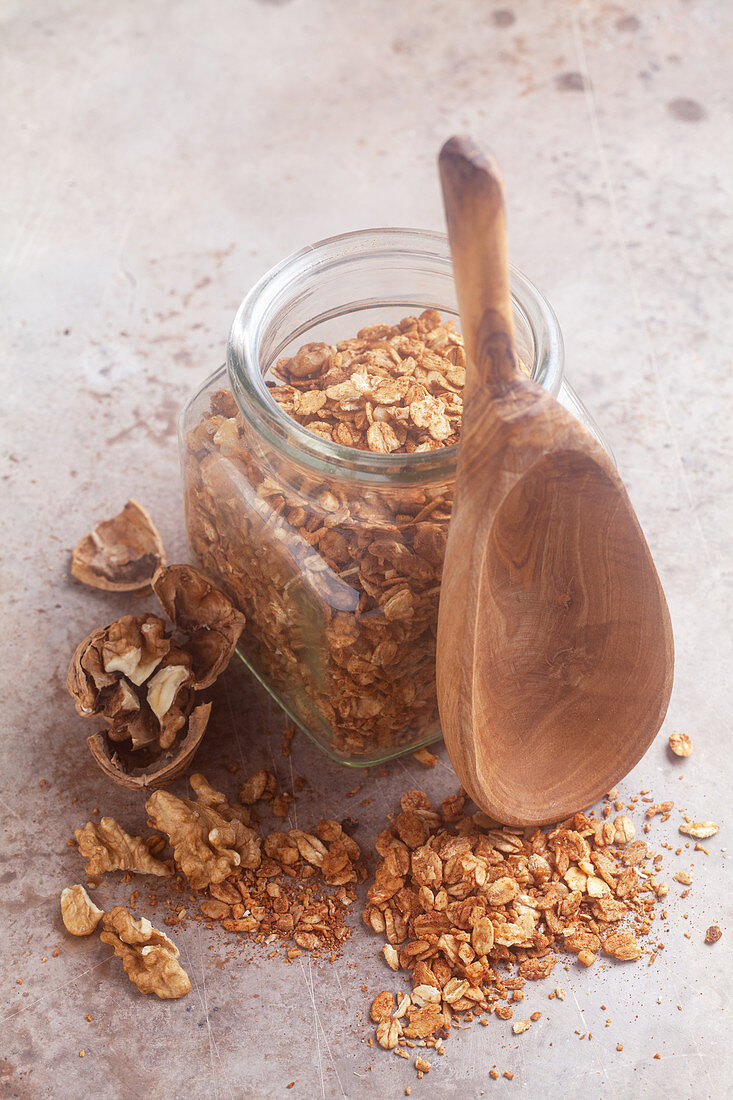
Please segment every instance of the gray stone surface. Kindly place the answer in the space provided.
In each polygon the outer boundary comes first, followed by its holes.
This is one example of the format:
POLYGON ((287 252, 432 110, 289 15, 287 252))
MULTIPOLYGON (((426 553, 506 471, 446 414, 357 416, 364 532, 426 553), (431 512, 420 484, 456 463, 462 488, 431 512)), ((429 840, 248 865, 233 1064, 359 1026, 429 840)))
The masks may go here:
MULTIPOLYGON (((125 4, 6 0, 0 13, 2 64, 2 425, 3 609, 0 894, 1 1095, 11 1097, 397 1097, 411 1084, 414 1096, 723 1097, 731 1071, 724 1019, 730 996, 730 902, 724 850, 730 835, 731 504, 730 227, 733 157, 730 103, 731 7, 707 0, 469 2, 128 0, 125 4), (213 934, 192 922, 176 936, 195 988, 181 1003, 140 998, 97 939, 70 940, 58 919, 59 889, 81 877, 79 857, 65 842, 96 806, 131 826, 143 824, 141 800, 103 781, 85 752, 85 726, 62 689, 69 655, 88 629, 127 609, 130 603, 70 582, 69 549, 90 526, 134 494, 157 516, 173 561, 185 553, 175 436, 175 416, 185 396, 220 362, 233 310, 254 279, 283 255, 321 236, 372 225, 442 226, 434 157, 445 136, 465 129, 492 143, 508 183, 512 258, 551 297, 566 336, 569 376, 611 441, 660 568, 677 634, 676 684, 666 727, 622 789, 628 796, 643 787, 723 826, 708 855, 686 849, 665 859, 666 875, 694 866, 690 898, 673 882, 663 951, 654 967, 599 966, 559 973, 567 1001, 547 1001, 548 984, 531 987, 523 1008, 548 1016, 519 1039, 499 1020, 461 1032, 421 1083, 410 1064, 365 1046, 369 998, 386 984, 377 941, 359 926, 335 965, 277 960, 213 934), (687 762, 669 757, 665 737, 675 728, 691 733, 696 751, 687 762), (721 920, 725 937, 712 949, 702 939, 711 921, 721 920), (515 1073, 514 1081, 488 1079, 492 1064, 515 1073)), ((199 763, 215 783, 234 788, 227 761, 307 779, 292 816, 305 825, 324 815, 360 817, 359 838, 368 846, 405 786, 421 785, 439 799, 456 785, 443 749, 439 767, 428 773, 410 758, 362 775, 328 762, 300 736, 288 761, 279 754, 280 718, 257 693, 242 667, 231 668, 219 687, 211 735, 199 763)), ((127 900, 130 889, 113 876, 96 894, 103 904, 127 900)), ((676 817, 652 827, 652 839, 677 844, 676 817)))

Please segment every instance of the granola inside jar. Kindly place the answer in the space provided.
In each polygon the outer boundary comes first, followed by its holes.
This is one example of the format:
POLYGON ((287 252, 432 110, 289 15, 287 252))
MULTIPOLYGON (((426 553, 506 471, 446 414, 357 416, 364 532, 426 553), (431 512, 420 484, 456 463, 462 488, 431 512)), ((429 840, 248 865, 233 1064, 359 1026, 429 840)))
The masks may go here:
MULTIPOLYGON (((239 309, 230 334, 227 365, 211 376, 183 410, 180 428, 188 538, 194 560, 226 589, 248 620, 238 646, 240 656, 292 719, 332 757, 362 767, 413 750, 441 737, 435 685, 435 653, 441 569, 451 507, 460 422, 463 358, 447 238, 421 230, 363 231, 326 240, 285 260, 254 287, 239 309)), ((597 434, 589 417, 563 379, 563 341, 551 306, 523 276, 512 270, 512 288, 519 355, 533 376, 597 434)))

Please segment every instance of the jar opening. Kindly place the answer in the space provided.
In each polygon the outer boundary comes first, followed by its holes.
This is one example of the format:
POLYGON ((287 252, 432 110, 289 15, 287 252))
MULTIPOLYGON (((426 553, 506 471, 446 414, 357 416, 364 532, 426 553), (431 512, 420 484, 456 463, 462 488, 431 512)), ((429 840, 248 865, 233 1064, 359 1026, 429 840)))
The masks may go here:
MULTIPOLYGON (((332 237, 289 256, 265 275, 243 300, 231 329, 227 351, 228 381, 244 416, 268 442, 292 460, 330 477, 344 476, 373 483, 395 482, 418 483, 455 475, 458 446, 414 454, 381 454, 350 448, 317 436, 291 418, 271 396, 266 381, 270 368, 284 355, 293 354, 302 343, 323 341, 332 344, 356 335, 357 330, 374 323, 395 323, 404 317, 431 307, 459 323, 448 241, 446 235, 417 229, 373 229, 332 237)), ((519 355, 531 365, 531 377, 555 396, 563 381, 563 344, 558 322, 546 298, 519 272, 511 267, 511 286, 519 355)))

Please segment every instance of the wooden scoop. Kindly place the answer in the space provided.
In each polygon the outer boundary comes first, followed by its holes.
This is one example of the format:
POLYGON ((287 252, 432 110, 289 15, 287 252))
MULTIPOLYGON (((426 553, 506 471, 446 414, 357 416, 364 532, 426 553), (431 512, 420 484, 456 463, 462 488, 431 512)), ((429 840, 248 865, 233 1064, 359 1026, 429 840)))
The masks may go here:
POLYGON ((657 733, 666 712, 673 679, 673 636, 665 597, 640 526, 611 458, 586 429, 545 391, 518 371, 510 291, 502 182, 493 162, 470 138, 454 137, 442 149, 439 161, 460 315, 468 362, 456 486, 442 579, 437 648, 437 689, 442 726, 451 761, 464 788, 487 814, 508 825, 537 825, 557 821, 593 804, 637 763, 657 733))

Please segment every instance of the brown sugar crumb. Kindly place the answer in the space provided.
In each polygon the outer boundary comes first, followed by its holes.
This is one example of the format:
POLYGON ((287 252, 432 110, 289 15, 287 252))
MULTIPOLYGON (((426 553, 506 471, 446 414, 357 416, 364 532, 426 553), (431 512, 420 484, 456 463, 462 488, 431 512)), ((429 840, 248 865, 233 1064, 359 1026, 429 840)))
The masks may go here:
POLYGON ((722 936, 722 932, 718 925, 712 925, 706 930, 705 941, 706 944, 713 944, 719 941, 722 936))

